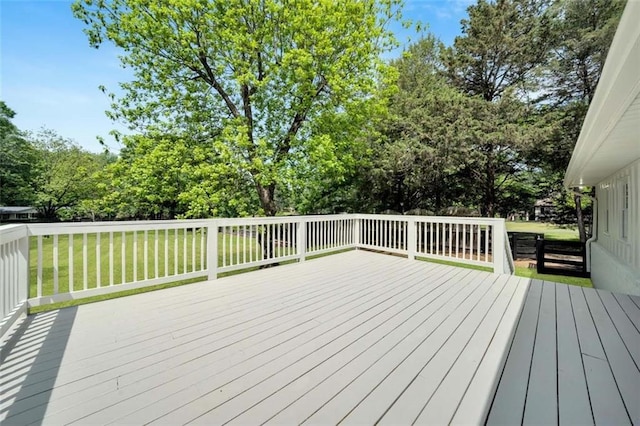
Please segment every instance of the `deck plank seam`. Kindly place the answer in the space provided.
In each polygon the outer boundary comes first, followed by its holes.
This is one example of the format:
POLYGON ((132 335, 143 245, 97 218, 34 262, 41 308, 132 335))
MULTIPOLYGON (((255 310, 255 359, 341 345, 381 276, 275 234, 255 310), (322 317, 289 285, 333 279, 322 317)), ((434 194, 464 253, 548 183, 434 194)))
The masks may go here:
POLYGON ((604 302, 600 293, 600 292, 595 291, 602 305, 605 312, 610 319, 612 325, 616 331, 621 341, 633 363, 638 371, 640 372, 640 367, 633 356, 631 351, 621 333, 616 323, 610 313, 609 310, 604 302))
MULTIPOLYGON (((428 337, 424 338, 418 346, 408 355, 389 373, 373 388, 371 389, 369 393, 340 420, 340 423, 344 421, 356 408, 390 376, 407 358, 417 350, 417 348, 421 346, 426 341, 428 337)), ((470 296, 481 286, 479 285, 474 288, 473 292, 466 296, 456 307, 438 326, 442 325, 470 296)), ((478 299, 473 306, 474 308, 485 293, 490 289, 488 285, 484 293, 478 299)), ((385 412, 394 404, 399 398, 402 393, 396 397, 391 403, 385 412)), ((418 375, 417 374, 408 386, 413 382, 418 375)))
POLYGON ((633 425, 633 421, 630 412, 624 399, 618 383, 618 379, 615 374, 612 367, 607 355, 605 346, 602 340, 601 333, 593 316, 592 308, 586 295, 584 290, 581 286, 579 289, 582 293, 594 328, 598 337, 599 342, 604 354, 606 358, 606 364, 617 389, 620 400, 626 412, 627 417, 633 425))
MULTIPOLYGON (((499 292, 486 310, 462 348, 458 353, 454 360, 450 365, 445 374, 441 379, 436 387, 423 406, 414 420, 414 422, 418 420, 429 403, 456 364, 457 362, 465 351, 469 344, 480 328, 485 319, 502 294, 508 287, 509 280, 505 278, 505 282, 499 292)), ((512 292, 506 305, 505 308, 500 317, 499 324, 507 310, 507 308, 512 299, 515 292, 512 292)), ((484 356, 490 345, 486 345, 483 355, 474 372, 474 375, 481 363, 484 356)), ((494 336, 498 328, 499 327, 495 327, 492 337, 494 336)), ((459 406, 462 400, 462 396, 456 405, 459 406)), ((463 321, 465 321, 472 311, 470 311, 463 321)), ((465 390, 469 387, 471 381, 469 381, 465 390)), ((454 411, 451 418, 455 415, 455 411, 454 411)), ((464 391, 462 395, 464 397, 464 391)))
POLYGON ((554 332, 555 342, 556 372, 555 370, 556 378, 556 424, 560 426, 560 387, 559 383, 560 379, 559 371, 560 365, 559 361, 558 330, 558 288, 555 283, 551 283, 554 287, 554 306, 555 328, 554 332))
MULTIPOLYGON (((640 329, 634 320, 629 312, 625 308, 621 302, 620 298, 624 296, 623 295, 616 293, 611 293, 613 297, 616 301, 620 307, 622 311, 627 317, 631 323, 638 333, 640 333, 640 329)), ((639 320, 640 318, 638 319, 635 320, 639 320)))
MULTIPOLYGON (((382 355, 373 363, 351 380, 335 393, 332 397, 327 400, 305 418, 299 423, 304 423, 311 417, 348 388, 350 386, 367 372, 382 359, 405 340, 403 338, 399 343, 395 345, 389 350, 382 355)), ((462 285, 456 292, 439 307, 409 333, 407 334, 409 335, 422 326, 437 313, 443 308, 462 291, 465 289, 462 285)), ((471 273, 462 277, 463 278, 469 277, 471 273)), ((435 330, 427 335, 427 339, 435 330)), ((419 346, 420 342, 417 346, 419 346)), ((366 398, 367 394, 364 398, 366 398)))
POLYGON ((379 284, 382 286, 380 287, 384 286, 384 283, 379 284))
POLYGON ((577 325, 577 320, 575 316, 575 310, 572 293, 571 291, 568 291, 569 298, 574 327, 577 339, 578 348, 580 353, 580 362, 585 380, 585 382, 587 389, 587 394, 589 403, 589 407, 591 415, 592 420, 594 425, 596 424, 595 415, 593 411, 593 407, 591 399, 591 393, 589 390, 589 380, 587 380, 587 376, 586 369, 583 358, 585 355, 582 350, 582 345, 581 341, 579 337, 580 336, 579 331, 577 325))
MULTIPOLYGON (((417 275, 420 271, 419 267, 416 272, 417 275)), ((384 286, 385 283, 381 283, 381 286, 384 286)), ((316 339, 318 337, 317 335, 316 339)), ((390 291, 392 291, 391 289, 390 291)), ((346 319, 345 321, 347 321, 346 319)))
MULTIPOLYGON (((318 350, 329 345, 335 341, 370 321, 373 318, 367 318, 358 324, 332 340, 326 343, 316 350, 318 350)), ((238 394, 206 412, 195 418, 193 418, 189 421, 194 421, 219 407, 228 401, 249 390, 254 386, 261 383, 261 381, 246 389, 242 393, 238 394)), ((277 374, 312 354, 315 350, 313 352, 306 355, 302 358, 296 359, 292 363, 285 366, 265 379, 263 381, 275 376, 277 374)), ((223 384, 207 393, 205 395, 210 394, 222 387, 238 379, 239 377, 233 379, 233 380, 223 384)), ((390 300, 398 294, 397 292, 394 296, 388 298, 374 306, 378 306, 383 303, 390 300)), ((395 305, 395 304, 374 315, 374 318, 378 316, 395 305)), ((411 293, 403 299, 409 298, 414 294, 420 290, 420 287, 415 292, 411 293)), ((406 277, 402 277, 392 282, 400 282, 406 279, 406 277)), ((419 287, 422 283, 418 280, 413 286, 419 287)), ((400 294, 408 289, 406 288, 400 291, 400 294)), ((348 319, 343 322, 345 324, 352 319, 348 319)), ((418 271, 414 274, 410 274, 410 276, 414 275, 422 271, 418 271)), ((243 377, 250 372, 247 372, 240 377, 243 377)), ((363 336, 358 336, 358 340, 363 336)), ((257 369, 263 367, 261 366, 255 368, 257 369)), ((371 330, 366 333, 367 335, 371 330)), ((396 304, 400 302, 399 300, 396 304)))
MULTIPOLYGON (((529 361, 529 368, 527 378, 526 388, 524 402, 522 412, 522 416, 519 423, 523 424, 526 410, 527 402, 529 391, 529 387, 531 378, 531 374, 535 349, 536 342, 539 322, 540 318, 539 317, 542 298, 543 293, 541 289, 540 293, 540 297, 537 302, 536 315, 536 323, 535 330, 533 334, 533 344, 531 357, 529 361)), ((535 280, 533 282, 540 282, 541 287, 543 285, 541 281, 535 280)))
MULTIPOLYGON (((448 299, 444 299, 444 303, 430 314, 417 325, 410 330, 399 340, 379 356, 364 369, 334 394, 335 395, 340 393, 352 383, 368 371, 377 363, 391 352, 402 343, 413 333, 424 324, 441 309, 445 306, 447 302, 457 295, 464 288, 460 286, 456 290, 455 286, 453 292, 448 299)), ((266 420, 268 422, 306 395, 307 394, 300 396, 266 420)), ((315 389, 331 377, 344 368, 347 364, 332 374, 315 385, 308 393, 315 389)), ((449 292, 451 287, 443 292, 425 306, 425 308, 438 299, 449 292)), ((417 313, 411 317, 412 319, 417 313)))
MULTIPOLYGON (((314 386, 314 388, 325 381, 335 373, 340 370, 381 341, 396 330, 420 313, 419 312, 434 301, 430 301, 427 305, 423 306, 411 315, 375 341, 358 353, 337 370, 332 373, 323 380, 314 386)), ((229 420, 229 422, 235 419, 250 409, 256 406, 302 377, 332 358, 347 347, 346 345, 344 348, 337 352, 301 374, 273 392, 229 420)), ((403 309, 406 309, 428 296, 431 292, 425 294, 403 309)), ((363 337, 375 330, 375 328, 368 331, 361 337, 363 337)), ((446 288, 445 291, 436 297, 439 297, 446 292, 446 288)), ((447 282, 443 282, 440 286, 444 286, 447 282)), ((356 341, 362 339, 359 336, 356 341)), ((354 340, 349 346, 355 342, 354 340)))

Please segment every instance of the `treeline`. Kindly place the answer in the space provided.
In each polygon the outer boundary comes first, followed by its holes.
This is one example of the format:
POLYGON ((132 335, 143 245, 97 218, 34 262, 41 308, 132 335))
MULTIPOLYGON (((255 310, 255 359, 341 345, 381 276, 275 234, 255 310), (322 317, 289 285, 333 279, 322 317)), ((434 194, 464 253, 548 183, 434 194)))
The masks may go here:
POLYGON ((0 100, 0 206, 25 206, 37 208, 41 217, 46 220, 69 220, 82 217, 91 218, 90 204, 96 197, 95 188, 102 179, 101 172, 108 164, 117 162, 117 156, 108 153, 98 154, 90 153, 73 141, 63 137, 48 128, 35 133, 21 131, 10 121, 16 113, 0 100))
MULTIPOLYGON (((448 47, 428 32, 392 62, 381 60, 381 54, 396 46, 384 23, 400 17, 400 2, 304 3, 286 6, 276 2, 255 2, 254 8, 223 1, 201 2, 189 10, 154 1, 116 0, 97 6, 83 0, 74 5, 74 14, 86 23, 90 42, 95 47, 108 40, 128 52, 121 60, 135 71, 135 80, 122 85, 123 94, 114 98, 110 117, 126 121, 137 134, 121 138, 123 146, 118 158, 86 155, 96 167, 85 166, 88 190, 75 201, 78 213, 100 219, 238 216, 294 211, 302 214, 345 212, 385 212, 498 216, 523 215, 532 211, 535 199, 554 198, 560 220, 572 221, 588 203, 578 194, 563 189, 562 178, 598 80, 625 1, 615 0, 514 0, 480 1, 468 8, 468 18, 461 22, 462 34, 448 47), (101 8, 109 7, 108 20, 101 8)), ((35 189, 27 200, 36 200, 43 177, 30 181, 29 172, 13 184, 35 189)), ((33 156, 42 151, 42 138, 36 140, 33 156)), ((34 176, 47 169, 37 166, 34 176)))

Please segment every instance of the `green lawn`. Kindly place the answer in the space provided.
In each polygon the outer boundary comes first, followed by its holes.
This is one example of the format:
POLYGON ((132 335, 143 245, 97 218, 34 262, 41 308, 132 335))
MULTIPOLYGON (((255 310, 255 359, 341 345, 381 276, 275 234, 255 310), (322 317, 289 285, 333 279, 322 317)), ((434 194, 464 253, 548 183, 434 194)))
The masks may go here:
POLYGON ((540 233, 544 234, 545 239, 556 240, 565 240, 578 241, 579 237, 578 230, 576 226, 557 225, 548 223, 534 222, 533 221, 527 222, 511 222, 507 221, 506 224, 507 231, 516 232, 523 232, 540 233))
POLYGON ((588 278, 573 277, 569 276, 556 275, 538 274, 535 269, 530 269, 526 267, 520 267, 516 267, 515 275, 524 277, 528 277, 533 279, 549 281, 560 283, 585 287, 593 287, 591 280, 588 278))
POLYGON ((494 271, 492 267, 483 266, 470 264, 460 262, 429 258, 425 258, 417 256, 416 259, 419 260, 439 264, 450 266, 460 267, 468 269, 478 270, 483 271, 490 272, 494 271))
MULTIPOLYGON (((201 253, 201 235, 199 230, 195 231, 195 248, 193 231, 187 230, 186 245, 183 230, 178 231, 177 263, 176 261, 175 236, 174 230, 169 230, 167 247, 168 261, 165 265, 165 244, 164 231, 159 232, 158 245, 158 277, 165 277, 165 266, 169 275, 182 272, 192 272, 194 264, 196 271, 202 269, 202 260, 206 260, 206 253, 201 253)), ((133 260, 134 244, 133 232, 125 232, 125 282, 132 282, 134 275, 134 268, 137 280, 143 280, 145 276, 145 262, 147 267, 147 278, 156 278, 155 251, 155 232, 149 231, 147 241, 148 247, 146 263, 144 255, 144 232, 136 232, 136 255, 135 269, 133 260)), ((197 278, 87 298, 32 308, 31 313, 103 300, 201 281, 207 278, 205 273, 201 278, 197 278)), ((54 237, 43 238, 42 249, 43 258, 42 291, 43 296, 54 294, 54 272, 53 261, 54 237)), ((69 291, 69 249, 67 235, 59 235, 58 240, 59 263, 58 268, 58 293, 65 293, 69 291)), ((84 289, 83 240, 82 235, 76 235, 73 239, 73 289, 77 291, 84 289)), ((87 239, 87 289, 97 288, 98 268, 96 242, 96 234, 88 234, 87 239)), ((102 233, 100 237, 100 283, 102 287, 110 285, 109 254, 109 233, 102 233)), ((113 285, 122 284, 122 233, 113 233, 113 285)), ((242 237, 234 236, 227 236, 226 249, 223 253, 222 234, 219 238, 218 263, 222 263, 223 255, 229 260, 232 254, 242 257, 242 237), (233 239, 233 251, 228 243, 233 239)), ((32 237, 30 243, 30 297, 37 297, 37 262, 38 256, 37 237, 32 237)), ((232 274, 228 273, 219 276, 232 274)))
MULTIPOLYGON (((580 286, 585 287, 593 287, 590 278, 584 278, 556 275, 538 274, 536 270, 525 267, 516 266, 514 275, 535 279, 580 286)), ((417 259, 434 263, 471 269, 491 272, 494 268, 476 265, 472 265, 453 261, 447 261, 436 259, 432 259, 417 257, 417 259)))
MULTIPOLYGON (((157 269, 159 277, 164 277, 166 267, 169 274, 179 273, 192 271, 194 266, 196 270, 202 269, 202 260, 206 258, 206 253, 201 253, 202 234, 198 231, 187 230, 186 240, 182 229, 178 233, 177 260, 174 230, 168 232, 167 261, 165 264, 165 244, 164 231, 160 231, 157 246, 158 260, 157 269)), ((133 256, 134 248, 134 239, 133 232, 125 232, 125 282, 132 282, 135 272, 136 280, 143 280, 145 276, 145 262, 147 269, 147 278, 154 278, 156 274, 156 256, 155 231, 150 231, 147 235, 148 253, 146 261, 144 255, 144 232, 136 232, 136 249, 137 257, 134 268, 133 256)), ((207 278, 204 273, 202 277, 142 288, 33 308, 32 313, 134 294, 201 281, 207 278)), ((577 239, 577 230, 553 225, 534 222, 507 222, 507 229, 513 231, 545 233, 545 238, 556 239, 577 239)), ((218 242, 219 247, 218 260, 220 265, 224 256, 227 260, 233 255, 238 259, 249 258, 249 253, 244 251, 251 241, 255 247, 257 242, 249 236, 243 246, 243 236, 228 236, 223 256, 222 234, 218 242), (228 240, 233 240, 233 251, 228 240)), ((65 293, 69 291, 69 260, 68 235, 60 235, 58 239, 59 262, 58 269, 58 293, 65 293)), ((43 238, 43 259, 44 257, 42 295, 54 295, 53 272, 53 237, 43 238)), ((73 240, 73 285, 75 292, 84 289, 83 240, 81 235, 76 235, 73 240)), ((87 258, 86 273, 88 290, 97 287, 98 274, 96 240, 96 234, 89 234, 87 238, 87 258)), ((109 233, 101 233, 99 255, 100 263, 100 286, 108 286, 110 282, 109 257, 109 233)), ((571 277, 539 275, 532 269, 516 267, 516 275, 582 286, 591 286, 591 280, 571 277)), ((122 283, 122 232, 113 233, 113 285, 122 283)), ((37 296, 37 237, 32 237, 30 247, 30 297, 37 296)), ((491 270, 491 268, 469 265, 456 262, 429 260, 437 263, 483 270, 491 270)), ((258 269, 254 267, 238 271, 219 274, 220 277, 258 269)))
MULTIPOLYGON (((191 230, 187 230, 186 243, 186 258, 184 231, 178 231, 177 263, 176 261, 175 234, 171 229, 168 234, 167 254, 168 261, 165 265, 165 242, 164 231, 160 231, 158 241, 158 277, 164 277, 166 266, 170 275, 175 273, 176 267, 179 273, 187 272, 191 272, 194 264, 196 271, 202 269, 202 260, 206 260, 206 253, 201 253, 201 231, 196 230, 194 247, 194 236, 191 230)), ((227 234, 225 244, 221 233, 218 238, 218 265, 222 264, 223 259, 230 260, 233 254, 235 263, 258 258, 260 252, 249 254, 249 246, 259 251, 260 247, 254 237, 231 236, 227 234)), ((32 308, 29 312, 34 313, 99 301, 197 282, 206 280, 206 273, 200 277, 103 295, 56 303, 32 308)), ((42 296, 54 295, 54 274, 53 259, 54 241, 53 237, 43 238, 42 251, 44 262, 42 274, 42 296)), ((69 257, 68 235, 60 235, 58 239, 59 264, 58 269, 58 293, 67 293, 69 289, 69 257)), ((73 289, 77 291, 84 289, 83 240, 82 235, 76 235, 73 240, 73 289)), ((97 288, 98 273, 96 234, 88 234, 87 239, 87 289, 97 288)), ((109 233, 102 233, 100 237, 100 283, 102 287, 108 286, 110 281, 109 258, 109 233)), ((122 284, 122 233, 113 233, 113 285, 122 284)), ((134 275, 134 237, 133 232, 126 232, 125 237, 125 282, 132 282, 134 275)), ((30 243, 30 297, 37 297, 37 237, 32 237, 30 243)), ((144 232, 136 232, 136 248, 135 277, 139 280, 143 280, 145 267, 144 248, 144 232)), ((155 232, 149 231, 147 237, 147 278, 151 279, 156 277, 155 251, 155 232)), ((259 269, 251 266, 242 270, 219 273, 218 278, 259 269)), ((314 255, 308 255, 307 260, 350 250, 346 249, 337 252, 314 255)), ((294 263, 294 259, 279 264, 294 263)))

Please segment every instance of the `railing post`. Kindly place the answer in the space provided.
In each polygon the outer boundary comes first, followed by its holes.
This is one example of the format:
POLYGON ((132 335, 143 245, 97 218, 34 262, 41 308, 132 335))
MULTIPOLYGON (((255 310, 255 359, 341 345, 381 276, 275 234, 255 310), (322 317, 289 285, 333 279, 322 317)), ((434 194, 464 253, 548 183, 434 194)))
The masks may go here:
POLYGON ((298 223, 297 236, 297 254, 299 257, 299 262, 304 262, 306 259, 306 243, 307 235, 306 237, 307 222, 305 219, 301 219, 298 223))
POLYGON ((356 217, 352 220, 354 220, 353 233, 353 244, 357 250, 360 247, 361 243, 361 220, 363 220, 359 217, 356 217))
POLYGON ((213 219, 207 227, 207 260, 208 276, 208 280, 213 280, 217 279, 218 261, 218 222, 213 219))
POLYGON ((30 276, 29 271, 29 235, 27 226, 25 226, 25 236, 19 240, 18 245, 19 256, 18 263, 18 273, 17 275, 19 280, 18 297, 20 302, 27 300, 29 295, 30 276))
POLYGON ((417 228, 416 230, 417 223, 414 218, 410 217, 407 220, 407 244, 408 260, 415 260, 417 251, 417 228))
POLYGON ((508 265, 505 265, 505 243, 504 238, 506 230, 504 219, 498 219, 492 223, 492 245, 493 267, 493 273, 505 273, 509 274, 508 265))

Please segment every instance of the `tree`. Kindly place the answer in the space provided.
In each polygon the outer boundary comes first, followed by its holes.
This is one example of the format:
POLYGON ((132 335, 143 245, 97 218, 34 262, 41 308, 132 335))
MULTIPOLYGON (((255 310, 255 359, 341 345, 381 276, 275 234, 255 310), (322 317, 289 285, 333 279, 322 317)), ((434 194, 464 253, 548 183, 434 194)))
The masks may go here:
POLYGON ((125 95, 114 101, 111 115, 146 131, 150 127, 178 130, 212 144, 215 154, 252 181, 264 214, 274 215, 278 209, 276 202, 276 189, 291 187, 296 153, 306 150, 311 140, 311 122, 324 113, 366 109, 379 101, 375 94, 388 69, 379 54, 394 45, 393 37, 383 24, 399 14, 397 0, 348 2, 336 1, 217 0, 169 2, 157 0, 81 0, 73 5, 74 14, 88 25, 87 32, 91 45, 97 47, 107 39, 126 51, 121 62, 134 71, 135 80, 121 85, 125 95))
POLYGON ((533 113, 527 99, 538 87, 537 73, 541 64, 545 61, 549 47, 549 20, 545 14, 546 2, 542 0, 498 0, 494 3, 481 0, 468 8, 469 19, 462 21, 462 36, 456 37, 453 47, 446 50, 443 56, 449 81, 468 95, 474 117, 467 134, 473 156, 468 166, 475 176, 474 181, 481 195, 480 200, 482 215, 493 216, 499 210, 499 193, 502 186, 524 169, 521 154, 525 153, 537 130, 536 125, 527 118, 533 113))
MULTIPOLYGON (((586 0, 579 2, 563 0, 557 2, 549 11, 552 24, 553 46, 551 60, 546 70, 547 85, 547 94, 553 106, 550 112, 550 119, 555 121, 555 129, 551 143, 541 147, 537 153, 548 173, 557 175, 559 187, 581 129, 589 105, 592 100, 616 29, 625 4, 624 0, 586 0)), ((574 187, 572 197, 566 198, 563 188, 559 190, 561 206, 575 211, 581 241, 586 241, 587 237, 583 211, 585 204, 581 190, 574 187)))
POLYGON ((443 67, 440 58, 443 46, 433 35, 427 34, 419 41, 409 46, 401 58, 392 62, 398 76, 396 83, 398 89, 390 96, 388 117, 380 123, 381 139, 372 143, 372 163, 367 171, 363 189, 370 195, 369 206, 376 211, 392 210, 400 212, 417 209, 426 209, 437 212, 457 202, 465 203, 464 178, 462 171, 468 154, 463 136, 468 125, 470 111, 462 93, 447 83, 441 74, 443 67))
POLYGON ((72 140, 63 138, 52 130, 44 129, 34 135, 29 135, 33 145, 38 149, 41 163, 41 171, 37 179, 37 187, 35 205, 46 219, 56 219, 61 210, 76 207, 80 201, 90 198, 94 190, 93 176, 101 167, 95 155, 85 151, 72 140))
POLYGON ((109 165, 100 173, 97 188, 99 195, 87 208, 102 216, 116 218, 133 218, 172 219, 178 217, 206 217, 219 215, 230 216, 241 216, 256 208, 257 197, 246 198, 247 188, 250 184, 224 163, 216 160, 212 146, 203 146, 195 141, 177 136, 156 134, 128 136, 123 139, 125 145, 118 160, 109 165))
POLYGON ((0 205, 17 206, 30 206, 35 200, 35 193, 34 182, 39 172, 39 160, 36 149, 25 139, 23 135, 11 121, 16 114, 4 102, 0 100, 0 205))
POLYGON ((553 41, 552 55, 548 72, 548 90, 556 103, 562 105, 578 102, 588 105, 592 100, 614 35, 625 4, 625 0, 585 0, 578 2, 567 0, 556 1, 548 13, 551 17, 553 41))

